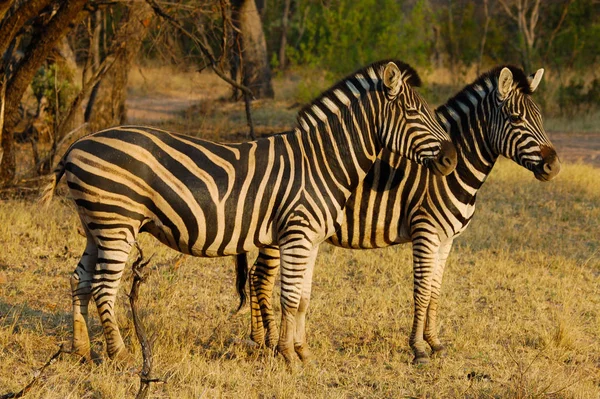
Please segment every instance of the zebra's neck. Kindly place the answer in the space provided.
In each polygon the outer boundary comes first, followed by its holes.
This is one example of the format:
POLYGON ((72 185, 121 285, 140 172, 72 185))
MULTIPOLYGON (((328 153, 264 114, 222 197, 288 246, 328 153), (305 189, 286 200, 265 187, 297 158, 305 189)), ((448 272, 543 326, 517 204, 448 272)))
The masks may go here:
POLYGON ((345 201, 367 174, 382 147, 378 137, 379 131, 382 99, 383 93, 378 86, 379 84, 364 78, 355 76, 342 82, 306 107, 298 114, 298 125, 295 130, 299 142, 302 146, 309 168, 314 169, 317 173, 328 185, 337 187, 340 195, 334 195, 338 201, 345 201), (320 158, 325 162, 317 162, 320 158))
POLYGON ((470 187, 473 194, 473 190, 478 190, 485 181, 499 156, 492 151, 489 136, 489 130, 491 123, 489 111, 493 105, 493 87, 490 81, 487 86, 483 84, 479 84, 468 86, 456 96, 443 105, 436 109, 436 115, 440 123, 445 127, 457 149, 458 157, 457 166, 454 173, 462 182, 470 187))

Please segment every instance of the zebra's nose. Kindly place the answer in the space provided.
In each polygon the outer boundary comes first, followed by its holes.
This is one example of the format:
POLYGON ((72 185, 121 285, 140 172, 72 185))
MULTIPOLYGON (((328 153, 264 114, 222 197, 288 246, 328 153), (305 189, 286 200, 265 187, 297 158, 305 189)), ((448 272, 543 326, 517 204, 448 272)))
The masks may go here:
POLYGON ((446 141, 441 144, 440 159, 441 163, 445 166, 452 169, 456 166, 457 160, 457 153, 455 147, 452 142, 446 141))
POLYGON ((543 146, 541 149, 542 159, 543 157, 542 165, 538 166, 538 172, 536 172, 536 178, 543 181, 547 181, 552 179, 557 176, 561 168, 561 164, 557 155, 554 149, 548 146, 543 146))
POLYGON ((446 141, 442 142, 438 159, 434 163, 434 171, 444 176, 449 174, 455 169, 457 162, 457 153, 455 148, 451 141, 446 141))
POLYGON ((560 172, 561 166, 560 162, 555 150, 550 147, 546 146, 541 149, 544 162, 543 168, 543 172, 545 173, 548 180, 552 179, 560 172))
POLYGON ((548 179, 554 178, 560 172, 561 166, 560 162, 558 159, 558 157, 554 157, 550 162, 545 162, 543 168, 544 173, 547 175, 548 179))

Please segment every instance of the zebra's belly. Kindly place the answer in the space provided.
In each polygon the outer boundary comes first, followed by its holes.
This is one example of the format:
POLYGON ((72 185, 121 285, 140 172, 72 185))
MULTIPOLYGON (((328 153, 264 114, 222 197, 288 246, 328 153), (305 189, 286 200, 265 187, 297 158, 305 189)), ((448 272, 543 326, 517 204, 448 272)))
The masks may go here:
POLYGON ((216 226, 211 226, 211 228, 201 232, 197 235, 191 236, 183 236, 177 231, 173 231, 168 226, 152 221, 143 225, 141 231, 150 233, 162 243, 173 249, 193 256, 204 257, 216 257, 234 255, 250 251, 273 243, 274 239, 270 228, 257 234, 257 231, 245 232, 248 234, 244 234, 238 229, 220 229, 216 226))
POLYGON ((394 245, 410 242, 410 236, 405 226, 380 226, 376 229, 368 232, 350 229, 351 226, 344 226, 326 241, 333 245, 350 249, 368 249, 383 248, 394 245))

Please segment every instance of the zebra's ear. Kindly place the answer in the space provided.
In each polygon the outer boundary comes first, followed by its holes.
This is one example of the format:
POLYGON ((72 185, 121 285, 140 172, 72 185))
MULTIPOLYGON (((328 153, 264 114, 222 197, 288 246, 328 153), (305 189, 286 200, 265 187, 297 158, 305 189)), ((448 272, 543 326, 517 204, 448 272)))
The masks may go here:
POLYGON ((512 72, 506 67, 501 70, 498 80, 498 92, 501 100, 505 99, 508 95, 512 89, 513 81, 513 77, 512 72))
POLYGON ((383 74, 383 82, 385 87, 387 88, 389 97, 392 98, 396 97, 400 91, 400 88, 403 83, 402 74, 397 65, 393 62, 389 62, 385 67, 383 74))
POLYGON ((532 93, 536 90, 541 80, 544 73, 544 68, 539 68, 536 73, 531 75, 528 77, 528 81, 530 86, 530 89, 532 93))

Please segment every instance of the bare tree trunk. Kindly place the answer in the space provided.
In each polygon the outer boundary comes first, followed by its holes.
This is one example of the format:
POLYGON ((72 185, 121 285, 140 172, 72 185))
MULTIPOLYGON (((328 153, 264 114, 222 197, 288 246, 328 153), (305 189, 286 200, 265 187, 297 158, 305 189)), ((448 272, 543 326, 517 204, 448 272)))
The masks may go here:
POLYGON ((13 3, 12 1, 4 0, 0 2, 0 19, 4 18, 4 17, 8 10, 12 5, 13 3))
POLYGON ((90 77, 96 73, 101 62, 100 49, 100 41, 103 25, 103 14, 101 10, 98 10, 88 18, 88 29, 91 33, 89 40, 88 54, 87 55, 82 78, 82 83, 89 81, 90 77))
POLYGON ((126 123, 126 92, 129 70, 136 58, 142 42, 148 31, 145 23, 152 15, 152 9, 144 2, 130 1, 128 5, 128 11, 122 22, 114 40, 123 43, 124 51, 118 53, 111 69, 107 74, 93 89, 86 112, 86 120, 89 124, 89 130, 94 131, 109 127, 126 123))
POLYGON ((268 62, 266 43, 262 27, 262 23, 254 0, 232 0, 232 21, 234 25, 239 32, 239 47, 234 42, 234 52, 239 49, 239 57, 241 60, 241 80, 242 84, 250 89, 256 98, 272 98, 274 95, 271 80, 271 71, 268 62))
POLYGON ((28 86, 32 80, 37 70, 42 64, 56 45, 66 34, 83 16, 82 10, 87 0, 73 0, 68 2, 64 2, 44 28, 33 37, 24 58, 6 84, 5 113, 4 127, 2 133, 2 144, 3 156, 0 165, 0 187, 11 183, 15 176, 16 164, 13 131, 19 120, 18 106, 28 86))
POLYGON ((479 76, 481 72, 482 61, 484 53, 487 36, 490 19, 488 5, 488 0, 483 0, 484 12, 485 20, 484 25, 484 29, 481 41, 476 73, 479 76))
MULTIPOLYGON (((37 16, 43 9, 51 4, 53 0, 30 0, 22 3, 18 9, 16 10, 5 19, 0 29, 0 50, 0 55, 4 54, 19 31, 29 20, 37 16)), ((0 8, 4 8, 8 3, 8 8, 4 11, 6 14, 13 2, 6 1, 0 8)))
POLYGON ((289 14, 290 10, 291 0, 284 0, 284 8, 282 18, 282 28, 280 45, 279 52, 279 68, 283 71, 286 67, 286 55, 287 39, 289 18, 289 14))
POLYGON ((453 4, 453 0, 448 0, 448 43, 449 63, 449 67, 451 71, 457 71, 458 61, 458 47, 457 40, 455 40, 454 27, 453 4))
POLYGON ((527 70, 531 70, 531 63, 533 55, 536 36, 536 27, 539 20, 539 16, 541 0, 534 0, 531 6, 528 0, 498 0, 504 9, 507 15, 517 23, 521 41, 520 49, 523 67, 527 70), (514 5, 516 9, 516 14, 513 10, 514 5))

